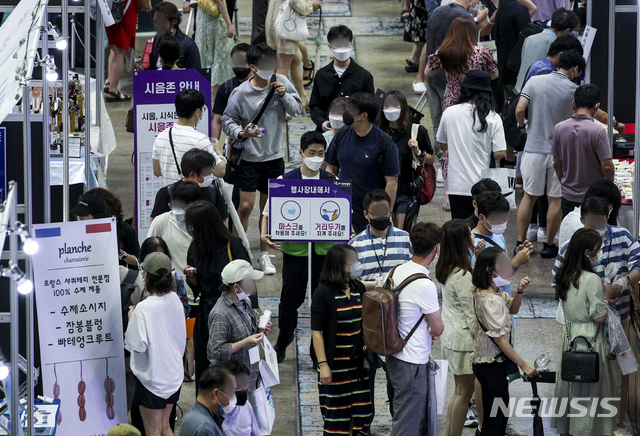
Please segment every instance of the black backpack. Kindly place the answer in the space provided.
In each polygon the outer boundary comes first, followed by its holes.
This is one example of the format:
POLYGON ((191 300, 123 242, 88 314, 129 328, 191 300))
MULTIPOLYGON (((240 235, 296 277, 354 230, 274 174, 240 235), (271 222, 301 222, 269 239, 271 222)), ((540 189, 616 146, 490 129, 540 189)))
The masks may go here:
POLYGON ((513 71, 518 72, 520 68, 522 51, 524 42, 527 37, 540 33, 547 28, 547 21, 539 20, 530 23, 521 31, 515 44, 511 51, 507 60, 507 68, 513 71))
MULTIPOLYGON (((514 95, 507 99, 501 113, 501 117, 503 122, 504 132, 508 148, 509 148, 519 152, 524 151, 527 135, 520 131, 515 114, 520 95, 514 91, 514 95)), ((551 73, 553 71, 548 70, 537 73, 537 76, 551 73)))

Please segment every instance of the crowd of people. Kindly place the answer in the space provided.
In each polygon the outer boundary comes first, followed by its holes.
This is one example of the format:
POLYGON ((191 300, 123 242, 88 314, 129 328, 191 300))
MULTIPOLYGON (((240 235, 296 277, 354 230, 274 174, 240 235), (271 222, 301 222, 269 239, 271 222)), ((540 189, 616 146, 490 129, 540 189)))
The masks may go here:
MULTIPOLYGON (((512 276, 530 261, 536 240, 543 244, 539 256, 556 262, 549 265, 564 325, 555 392, 557 399, 621 397, 614 417, 573 417, 570 406, 550 422, 560 435, 624 436, 629 377, 606 355, 604 326, 613 312, 629 334, 630 288, 640 280, 640 244, 617 220, 621 205, 606 128, 609 115, 600 108, 601 91, 584 82, 585 59, 578 35, 584 29, 583 0, 566 9, 557 0, 404 0, 401 20, 406 24, 404 40, 414 45, 404 70, 417 74, 412 91, 427 96, 432 132, 418 123, 404 93, 394 89, 375 97, 374 76, 353 59, 354 32, 343 24, 330 27, 326 37, 332 60, 316 69, 303 42, 282 38, 277 19, 283 0, 253 0, 252 42, 233 45, 235 0, 184 1, 182 12, 197 8, 194 40, 179 29, 183 13, 166 0, 151 8, 144 0, 133 0, 122 21, 106 29, 112 49, 105 95, 108 102, 131 99, 118 90, 126 50, 133 45, 137 9, 150 9, 157 34, 148 57, 149 69, 211 68, 212 100, 211 138, 195 129, 206 114, 204 93, 193 89, 182 90, 174 100, 178 122, 158 135, 153 146, 153 171, 166 185, 157 192, 147 239, 140 245, 134 228, 125 221, 119 197, 100 187, 86 192, 72 212, 80 220, 116 216, 127 362, 127 401, 133 427, 118 425, 108 435, 172 436, 182 383, 196 382, 196 403, 183 418, 180 436, 261 435, 251 402, 261 382, 259 365, 250 355, 272 329, 271 321, 261 325, 257 281, 277 272, 271 258, 282 252, 281 290, 275 351, 280 365, 295 337, 308 280, 312 285, 310 354, 318 379, 318 400, 325 434, 369 435, 375 418, 375 378, 379 370, 385 370, 392 436, 430 434, 434 425, 427 398, 435 365, 431 352, 436 336, 456 386, 446 411, 446 436, 461 436, 464 427, 477 427, 476 436, 521 435, 496 402, 509 403, 509 376, 535 377, 540 371, 514 348, 515 316, 532 281, 527 277, 515 281, 512 276), (351 181, 352 225, 349 243, 280 241, 269 233, 269 178, 351 181), (364 341, 365 295, 382 287, 397 291, 397 332, 407 343, 397 352, 384 356, 373 353, 364 341), (579 384, 562 379, 562 354, 579 336, 598 354, 599 382, 579 384), (441 226, 418 218, 424 178, 416 177, 435 163, 446 197, 443 208, 452 218, 441 226), (517 244, 508 248, 504 235, 512 205, 490 171, 497 167, 515 168, 524 194, 517 208, 517 244), (301 135, 298 153, 300 164, 286 170, 287 121, 307 113, 315 127, 301 135), (246 230, 257 224, 261 245, 254 269, 248 248, 238 235, 237 222, 246 230), (222 178, 235 187, 231 202, 226 201, 221 191, 222 178), (252 222, 253 207, 259 207, 258 222, 252 222)), ((287 0, 288 6, 301 17, 323 8, 319 0, 287 0)), ((622 132, 626 126, 613 119, 613 128, 622 132)))

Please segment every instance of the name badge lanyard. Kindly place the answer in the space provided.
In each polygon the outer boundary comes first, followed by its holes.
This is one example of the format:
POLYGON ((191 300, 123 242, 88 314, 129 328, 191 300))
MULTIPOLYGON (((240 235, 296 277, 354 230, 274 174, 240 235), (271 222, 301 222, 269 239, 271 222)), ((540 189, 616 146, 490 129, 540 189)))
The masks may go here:
POLYGON ((384 241, 384 248, 382 256, 382 262, 378 256, 374 241, 370 232, 370 237, 372 244, 373 251, 380 269, 379 277, 381 277, 384 272, 383 269, 384 263, 386 258, 388 243, 388 239, 389 233, 388 231, 384 241))

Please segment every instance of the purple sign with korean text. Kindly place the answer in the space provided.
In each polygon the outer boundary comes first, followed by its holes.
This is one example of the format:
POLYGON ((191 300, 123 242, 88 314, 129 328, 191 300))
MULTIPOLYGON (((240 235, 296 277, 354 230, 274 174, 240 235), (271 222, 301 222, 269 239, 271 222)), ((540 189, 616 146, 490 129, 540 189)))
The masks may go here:
POLYGON ((281 241, 316 242, 346 242, 350 240, 352 211, 351 202, 351 181, 337 180, 332 182, 325 180, 293 179, 269 179, 269 229, 273 239, 281 241))
POLYGON ((210 136, 210 120, 211 100, 210 69, 188 69, 186 70, 162 70, 140 71, 134 72, 134 127, 135 167, 136 185, 135 183, 136 225, 140 242, 145 240, 149 227, 156 194, 165 185, 163 177, 154 176, 152 155, 153 145, 158 134, 174 125, 179 120, 175 110, 175 99, 179 92, 185 89, 196 89, 203 93, 206 105, 203 109, 203 120, 209 120, 198 123, 196 130, 210 136))

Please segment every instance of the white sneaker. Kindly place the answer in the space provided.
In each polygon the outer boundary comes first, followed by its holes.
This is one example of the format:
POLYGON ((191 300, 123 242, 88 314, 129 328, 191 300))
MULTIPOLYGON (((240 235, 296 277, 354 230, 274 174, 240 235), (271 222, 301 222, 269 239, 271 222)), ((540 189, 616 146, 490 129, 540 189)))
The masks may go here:
POLYGON ((530 242, 534 242, 538 240, 537 236, 539 227, 538 224, 530 224, 527 231, 526 235, 526 239, 530 242))
POLYGON ((464 427, 476 427, 480 424, 472 409, 469 409, 465 420, 464 427))
POLYGON ((511 422, 508 422, 506 428, 505 435, 510 436, 527 436, 527 434, 520 431, 515 428, 511 422))
POLYGON ((444 185, 444 181, 442 169, 441 168, 437 170, 437 172, 436 183, 438 187, 443 187, 444 185))
POLYGON ((627 429, 624 425, 618 424, 616 429, 613 434, 615 436, 632 436, 632 435, 627 429))
POLYGON ((547 228, 539 227, 537 231, 537 241, 540 242, 546 242, 547 233, 546 229, 547 228))
POLYGON ((271 263, 270 257, 275 257, 275 255, 262 255, 259 259, 258 261, 259 267, 265 275, 272 275, 276 274, 276 270, 275 266, 271 263))
POLYGON ((426 84, 423 82, 414 81, 412 86, 414 94, 418 95, 422 95, 426 92, 427 88, 426 89, 426 84))

